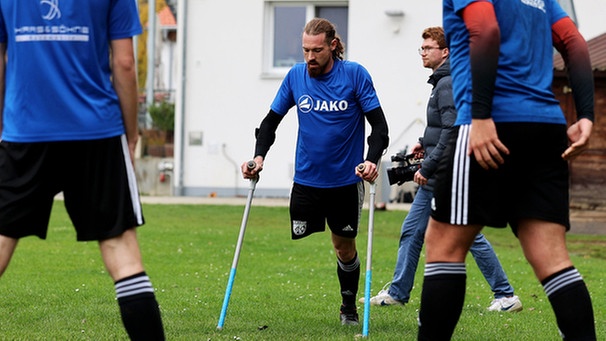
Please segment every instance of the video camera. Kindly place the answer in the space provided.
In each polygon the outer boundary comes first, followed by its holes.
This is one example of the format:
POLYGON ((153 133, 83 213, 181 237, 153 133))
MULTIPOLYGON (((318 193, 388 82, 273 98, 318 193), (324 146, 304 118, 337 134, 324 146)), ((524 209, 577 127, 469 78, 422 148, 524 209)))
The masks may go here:
POLYGON ((390 186, 396 183, 400 185, 408 181, 412 181, 417 170, 421 169, 421 164, 423 161, 423 159, 416 159, 414 153, 408 154, 398 153, 391 156, 391 162, 397 162, 397 166, 387 169, 387 172, 390 186))

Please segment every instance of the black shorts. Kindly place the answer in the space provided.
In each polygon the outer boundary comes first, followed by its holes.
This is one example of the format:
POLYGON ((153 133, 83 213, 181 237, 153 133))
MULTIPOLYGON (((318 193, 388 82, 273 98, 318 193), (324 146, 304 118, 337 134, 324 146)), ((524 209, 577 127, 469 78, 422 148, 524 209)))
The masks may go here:
POLYGON ((144 224, 134 171, 128 151, 125 136, 118 136, 113 138, 82 141, 32 143, 13 143, 4 141, 0 142, 0 234, 14 238, 35 235, 42 239, 46 238, 50 213, 56 194, 63 192, 65 206, 77 233, 77 240, 83 241, 94 240, 101 240, 121 235, 125 230, 144 224))
POLYGON ((458 132, 448 143, 435 175, 436 183, 432 208, 432 217, 439 221, 459 225, 477 225, 497 227, 506 227, 508 223, 516 233, 519 219, 537 219, 557 223, 570 229, 569 214, 569 174, 567 161, 563 160, 561 155, 568 145, 566 125, 533 123, 496 123, 498 137, 509 150, 510 154, 504 156, 505 163, 496 170, 485 170, 479 166, 473 155, 467 155, 469 125, 458 127, 458 132))
POLYGON ((306 186, 295 183, 292 189, 290 200, 291 232, 292 239, 299 239, 307 236, 313 233, 325 231, 326 222, 334 234, 342 237, 353 238, 357 236, 361 212, 364 199, 364 186, 362 182, 342 187, 334 188, 318 188, 306 186))

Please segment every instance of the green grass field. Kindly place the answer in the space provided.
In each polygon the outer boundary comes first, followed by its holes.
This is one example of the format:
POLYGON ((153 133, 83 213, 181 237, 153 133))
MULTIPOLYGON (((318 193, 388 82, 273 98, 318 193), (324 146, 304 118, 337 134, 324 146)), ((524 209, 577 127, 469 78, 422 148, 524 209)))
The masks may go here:
MULTIPOLYGON (((354 340, 363 327, 344 327, 340 325, 338 310, 340 302, 335 259, 328 233, 320 233, 299 241, 290 240, 288 209, 284 207, 257 207, 253 203, 223 331, 216 330, 243 213, 243 206, 181 205, 143 205, 147 224, 138 231, 146 269, 157 292, 168 340, 354 340)), ((78 243, 62 203, 58 200, 54 208, 48 240, 42 241, 32 237, 21 240, 10 266, 0 281, 0 340, 126 340, 115 299, 113 284, 103 266, 96 243, 78 243)), ((466 304, 453 340, 558 340, 559 336, 551 308, 542 289, 525 260, 515 238, 508 229, 486 229, 485 233, 493 245, 525 309, 519 313, 489 313, 485 310, 492 298, 490 290, 471 257, 469 257, 466 304)), ((569 245, 575 264, 585 279, 592 294, 599 340, 606 340, 606 288, 604 282, 606 267, 606 236, 569 235, 569 245)), ((402 307, 372 307, 369 340, 415 340, 424 257, 417 272, 411 303, 402 307)), ((373 252, 372 293, 376 293, 392 277, 401 223, 406 213, 401 211, 377 211, 375 215, 373 252)), ((365 210, 357 243, 363 266, 359 296, 363 296, 368 216, 365 210)), ((359 314, 363 316, 363 305, 359 304, 359 314)))

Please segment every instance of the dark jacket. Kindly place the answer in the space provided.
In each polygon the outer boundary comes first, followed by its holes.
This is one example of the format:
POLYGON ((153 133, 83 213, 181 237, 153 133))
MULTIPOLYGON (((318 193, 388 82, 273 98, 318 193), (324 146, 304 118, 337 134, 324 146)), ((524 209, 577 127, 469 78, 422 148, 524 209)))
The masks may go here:
POLYGON ((429 78, 428 83, 432 85, 433 87, 427 106, 427 123, 421 143, 425 151, 425 157, 420 172, 428 181, 424 188, 427 190, 433 191, 435 181, 433 178, 436 168, 450 137, 455 131, 453 126, 456 119, 456 111, 453 98, 452 85, 452 81, 450 73, 450 61, 448 58, 429 78))

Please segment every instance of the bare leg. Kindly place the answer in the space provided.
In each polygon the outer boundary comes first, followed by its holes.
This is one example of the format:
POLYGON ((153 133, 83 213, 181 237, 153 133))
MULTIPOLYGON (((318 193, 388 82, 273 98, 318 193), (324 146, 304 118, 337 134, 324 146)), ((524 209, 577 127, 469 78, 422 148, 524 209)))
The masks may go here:
POLYGON ((0 276, 2 276, 9 264, 15 249, 18 243, 18 239, 11 238, 6 236, 0 235, 0 276))
POLYGON ((534 219, 526 219, 521 221, 517 232, 525 255, 541 283, 554 311, 559 329, 565 340, 595 340, 596 336, 592 303, 586 284, 578 271, 573 265, 569 257, 565 241, 565 229, 562 225, 534 219))
POLYGON ((159 308, 151 283, 143 268, 141 256, 136 236, 136 230, 133 228, 125 231, 122 235, 102 241, 99 244, 103 259, 107 269, 115 284, 117 297, 123 323, 129 336, 133 340, 164 340, 164 330, 159 308))
POLYGON ((541 281, 550 275, 558 271, 573 265, 570 259, 566 246, 564 226, 558 224, 537 220, 524 220, 520 222, 518 230, 518 237, 525 256, 534 270, 536 277, 541 281))
POLYGON ((430 219, 425 239, 426 249, 426 263, 439 262, 464 262, 467 254, 476 236, 481 230, 482 226, 468 226, 452 225, 440 222, 430 219))
POLYGON ((102 241, 99 244, 104 263, 112 279, 116 281, 124 278, 144 271, 142 260, 136 234, 135 228, 125 231, 122 235, 102 241))

